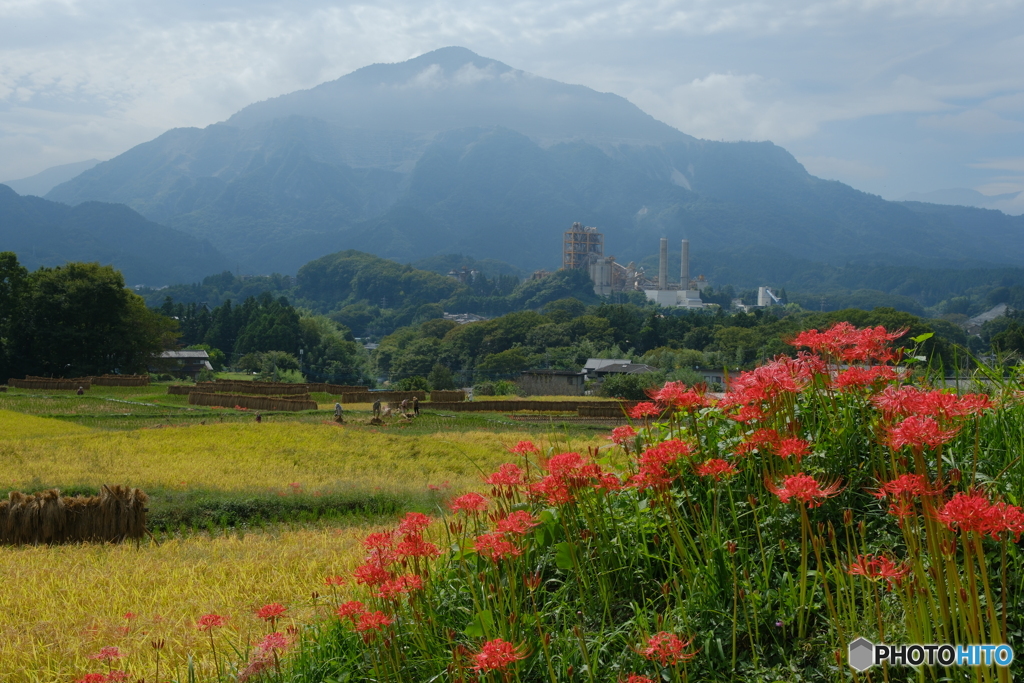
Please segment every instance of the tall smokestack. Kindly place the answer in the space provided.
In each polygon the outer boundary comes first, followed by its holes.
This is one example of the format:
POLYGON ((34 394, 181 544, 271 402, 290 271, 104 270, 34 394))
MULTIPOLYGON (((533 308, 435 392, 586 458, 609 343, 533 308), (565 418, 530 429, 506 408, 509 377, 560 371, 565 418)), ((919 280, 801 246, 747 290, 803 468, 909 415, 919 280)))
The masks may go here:
POLYGON ((667 238, 661 238, 660 243, 659 273, 658 284, 658 290, 667 290, 667 264, 668 242, 667 238))
POLYGON ((682 243, 681 270, 680 287, 683 290, 688 290, 690 281, 689 270, 689 241, 683 238, 682 243))

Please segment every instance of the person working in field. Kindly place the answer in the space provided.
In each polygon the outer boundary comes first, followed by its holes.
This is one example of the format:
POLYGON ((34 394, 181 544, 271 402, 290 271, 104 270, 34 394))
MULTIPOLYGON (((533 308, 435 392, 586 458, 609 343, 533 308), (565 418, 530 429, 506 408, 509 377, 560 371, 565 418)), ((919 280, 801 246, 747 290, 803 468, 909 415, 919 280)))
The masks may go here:
POLYGON ((372 406, 373 417, 378 419, 381 415, 381 403, 380 399, 376 399, 372 406))
POLYGON ((413 412, 415 416, 419 416, 420 413, 418 397, 414 396, 412 400, 412 404, 413 412))
POLYGON ((343 410, 342 406, 340 402, 336 402, 334 412, 336 422, 341 423, 343 422, 343 410))
POLYGON ((409 403, 408 399, 403 399, 400 404, 400 409, 403 414, 407 412, 408 410, 408 403, 409 403))

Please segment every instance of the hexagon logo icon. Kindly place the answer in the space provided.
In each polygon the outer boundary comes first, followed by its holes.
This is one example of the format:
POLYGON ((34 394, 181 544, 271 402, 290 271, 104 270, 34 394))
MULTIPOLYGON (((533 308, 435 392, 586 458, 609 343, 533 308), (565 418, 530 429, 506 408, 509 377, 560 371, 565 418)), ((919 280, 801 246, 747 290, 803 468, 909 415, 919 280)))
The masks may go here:
POLYGON ((863 672, 875 664, 874 657, 874 644, 862 637, 860 637, 850 643, 848 647, 848 665, 859 672, 863 672))

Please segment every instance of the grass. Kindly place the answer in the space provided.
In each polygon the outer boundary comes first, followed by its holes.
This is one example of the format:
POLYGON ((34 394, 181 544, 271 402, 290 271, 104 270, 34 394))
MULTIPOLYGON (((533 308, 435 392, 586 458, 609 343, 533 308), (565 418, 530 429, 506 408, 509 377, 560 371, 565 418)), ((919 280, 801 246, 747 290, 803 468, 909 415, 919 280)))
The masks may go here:
POLYGON ((164 639, 160 679, 186 680, 187 657, 191 655, 204 679, 213 673, 207 636, 194 627, 197 617, 213 612, 231 617, 218 647, 239 646, 266 633, 266 626, 253 615, 254 610, 265 603, 280 602, 288 608, 287 617, 277 628, 314 621, 318 613, 311 596, 314 590, 329 596, 324 576, 348 572, 361 552, 357 541, 372 527, 360 526, 339 530, 329 528, 280 530, 240 535, 201 535, 140 545, 85 545, 9 548, 0 553, 0 572, 5 578, 0 604, 4 619, 0 625, 0 659, 4 681, 32 683, 73 680, 88 672, 103 671, 102 665, 87 658, 105 646, 118 646, 127 657, 116 665, 139 679, 154 680, 154 639, 164 639), (128 611, 138 616, 126 620, 128 611))

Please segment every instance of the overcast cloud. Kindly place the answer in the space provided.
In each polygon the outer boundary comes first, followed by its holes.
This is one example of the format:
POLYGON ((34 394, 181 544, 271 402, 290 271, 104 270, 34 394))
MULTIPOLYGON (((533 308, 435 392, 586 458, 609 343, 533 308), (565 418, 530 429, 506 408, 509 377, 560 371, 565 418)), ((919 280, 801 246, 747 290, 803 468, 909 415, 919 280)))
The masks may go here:
POLYGON ((911 192, 966 186, 992 195, 1024 189, 1024 0, 828 0, 756 1, 714 0, 576 1, 354 2, 153 2, 141 0, 0 0, 0 178, 19 179, 51 166, 91 158, 107 159, 176 126, 204 126, 224 119, 251 102, 331 80, 369 63, 401 61, 445 45, 460 45, 528 72, 623 95, 652 115, 694 136, 722 140, 771 140, 789 149, 812 173, 892 198, 911 192))

